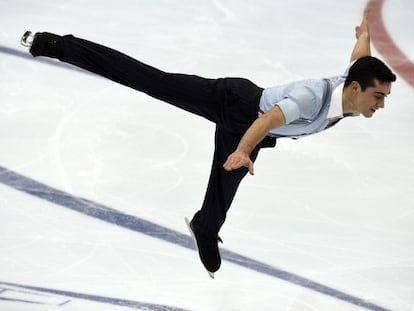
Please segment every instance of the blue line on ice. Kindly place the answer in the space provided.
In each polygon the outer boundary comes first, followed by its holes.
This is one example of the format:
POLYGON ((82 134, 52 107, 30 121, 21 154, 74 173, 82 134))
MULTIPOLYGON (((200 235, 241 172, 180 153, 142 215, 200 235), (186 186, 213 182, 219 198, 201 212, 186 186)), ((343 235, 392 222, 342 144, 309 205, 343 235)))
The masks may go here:
POLYGON ((0 53, 10 55, 17 57, 18 57, 32 61, 36 61, 45 64, 57 67, 61 67, 61 68, 74 71, 81 72, 85 74, 92 75, 103 79, 102 77, 90 72, 66 63, 58 62, 52 59, 51 59, 44 57, 38 57, 34 58, 28 51, 22 51, 12 48, 0 45, 0 53))
MULTIPOLYGON (((69 297, 77 299, 85 300, 114 305, 126 307, 136 309, 138 308, 150 311, 189 311, 185 309, 167 306, 122 299, 87 294, 75 292, 52 289, 32 286, 3 282, 0 281, 0 285, 6 286, 10 286, 14 288, 50 294, 60 296, 69 297)), ((47 303, 38 302, 19 299, 8 298, 4 298, 0 297, 0 300, 19 302, 26 303, 40 304, 47 305, 47 303)), ((60 307, 65 305, 68 301, 58 306, 60 307)))
MULTIPOLYGON (((91 217, 125 228, 189 249, 195 249, 192 240, 189 236, 135 216, 129 215, 95 202, 63 192, 0 166, 0 183, 8 186, 20 191, 63 207, 65 207, 91 217)), ((227 250, 221 248, 222 259, 248 269, 267 275, 278 278, 302 287, 306 288, 369 310, 378 311, 390 311, 385 308, 327 286, 290 272, 282 270, 272 266, 227 250)))

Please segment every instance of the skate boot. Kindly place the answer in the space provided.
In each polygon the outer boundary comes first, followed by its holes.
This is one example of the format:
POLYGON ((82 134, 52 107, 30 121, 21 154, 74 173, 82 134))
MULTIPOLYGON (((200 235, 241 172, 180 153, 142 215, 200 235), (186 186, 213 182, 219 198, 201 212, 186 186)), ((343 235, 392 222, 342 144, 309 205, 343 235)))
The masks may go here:
POLYGON ((29 52, 34 56, 45 56, 55 58, 60 56, 63 52, 61 36, 54 34, 46 32, 38 32, 34 34, 30 31, 26 31, 23 35, 20 41, 22 45, 29 48, 29 52))
POLYGON ((194 219, 190 222, 186 217, 186 222, 193 239, 198 250, 199 256, 204 266, 207 270, 210 277, 214 279, 214 273, 220 268, 221 262, 220 251, 219 253, 218 242, 223 243, 220 237, 218 236, 214 238, 213 237, 209 237, 203 234, 198 227, 194 219))

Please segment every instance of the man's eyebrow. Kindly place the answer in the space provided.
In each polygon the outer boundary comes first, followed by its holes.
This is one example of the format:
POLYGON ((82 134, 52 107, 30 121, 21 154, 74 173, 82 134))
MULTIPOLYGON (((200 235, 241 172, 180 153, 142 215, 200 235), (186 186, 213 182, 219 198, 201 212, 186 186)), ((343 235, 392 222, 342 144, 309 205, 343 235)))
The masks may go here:
POLYGON ((374 93, 376 93, 385 97, 387 97, 390 93, 390 92, 387 94, 386 94, 382 92, 377 91, 374 93))

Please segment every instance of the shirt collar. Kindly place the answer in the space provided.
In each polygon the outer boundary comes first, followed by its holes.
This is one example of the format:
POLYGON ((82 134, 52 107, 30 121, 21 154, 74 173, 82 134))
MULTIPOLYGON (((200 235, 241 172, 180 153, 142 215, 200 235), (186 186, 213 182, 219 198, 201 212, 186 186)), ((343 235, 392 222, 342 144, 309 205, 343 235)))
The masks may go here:
POLYGON ((329 119, 338 118, 342 118, 343 116, 342 97, 342 93, 344 85, 344 83, 342 83, 335 88, 332 94, 331 101, 327 117, 329 119))

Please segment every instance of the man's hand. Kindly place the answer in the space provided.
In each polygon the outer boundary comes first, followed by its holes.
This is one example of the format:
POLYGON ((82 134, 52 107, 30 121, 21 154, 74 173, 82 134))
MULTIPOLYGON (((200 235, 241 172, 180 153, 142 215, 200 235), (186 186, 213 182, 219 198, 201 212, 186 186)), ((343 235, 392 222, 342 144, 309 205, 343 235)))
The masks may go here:
POLYGON ((253 162, 249 156, 258 143, 268 134, 271 129, 277 128, 282 126, 287 122, 283 114, 283 113, 277 105, 254 121, 252 125, 248 129, 243 136, 238 146, 234 152, 229 155, 223 166, 225 170, 230 171, 243 167, 247 167, 251 175, 254 175, 253 162))
POLYGON ((356 60, 362 57, 369 56, 371 55, 370 43, 369 20, 369 10, 365 10, 363 16, 363 18, 360 25, 355 27, 355 34, 357 41, 353 49, 351 56, 351 62, 356 60))
POLYGON ((361 35, 368 35, 369 37, 369 11, 368 9, 364 11, 364 13, 363 18, 360 25, 355 27, 355 31, 356 39, 359 39, 361 35))
POLYGON ((230 154, 223 166, 225 170, 230 171, 241 168, 243 166, 248 168, 250 174, 254 176, 254 166, 248 154, 241 151, 236 150, 234 153, 230 154))

